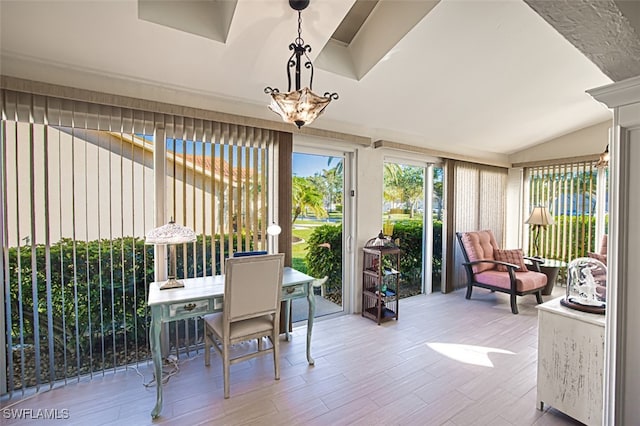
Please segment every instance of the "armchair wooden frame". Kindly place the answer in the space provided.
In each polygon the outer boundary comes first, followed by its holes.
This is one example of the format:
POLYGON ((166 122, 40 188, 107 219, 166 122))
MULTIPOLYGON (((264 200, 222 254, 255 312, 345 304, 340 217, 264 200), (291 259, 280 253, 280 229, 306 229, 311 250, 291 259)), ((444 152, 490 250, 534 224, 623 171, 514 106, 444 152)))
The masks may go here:
MULTIPOLYGON (((518 290, 518 278, 515 273, 521 268, 518 265, 502 261, 491 259, 479 259, 471 262, 465 247, 462 235, 465 233, 455 232, 465 260, 462 264, 465 268, 467 276, 467 284, 466 299, 470 299, 472 294, 472 290, 474 286, 508 294, 510 295, 510 303, 512 314, 518 314, 517 300, 517 296, 522 296, 530 294, 535 294, 538 305, 543 303, 542 292, 544 285, 534 288, 526 290, 518 290), (510 284, 508 288, 481 282, 476 279, 476 274, 473 269, 473 266, 477 265, 487 263, 494 265, 494 269, 498 265, 504 265, 508 270, 503 274, 508 274, 510 284)), ((534 272, 541 273, 540 266, 546 260, 533 257, 523 257, 530 262, 534 272)), ((546 279, 544 283, 546 286, 546 279)))

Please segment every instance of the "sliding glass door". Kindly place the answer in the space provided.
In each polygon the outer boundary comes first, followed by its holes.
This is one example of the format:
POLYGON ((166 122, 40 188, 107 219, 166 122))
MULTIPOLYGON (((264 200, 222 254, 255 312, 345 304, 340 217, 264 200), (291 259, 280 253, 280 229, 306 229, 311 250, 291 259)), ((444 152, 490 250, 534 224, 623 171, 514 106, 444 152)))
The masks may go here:
MULTIPOLYGON (((292 200, 292 266, 297 269, 317 278, 327 278, 323 284, 315 289, 316 305, 316 317, 343 312, 344 257, 345 179, 345 156, 340 153, 326 153, 316 150, 297 150, 293 153, 292 200)), ((294 300, 292 316, 294 322, 306 319, 307 308, 305 299, 294 300)))
POLYGON ((384 179, 382 212, 383 216, 383 234, 398 242, 403 252, 401 263, 402 280, 401 285, 401 298, 423 293, 427 294, 441 290, 442 242, 442 186, 443 172, 441 167, 430 164, 416 164, 401 160, 390 159, 385 161, 383 173, 384 179))

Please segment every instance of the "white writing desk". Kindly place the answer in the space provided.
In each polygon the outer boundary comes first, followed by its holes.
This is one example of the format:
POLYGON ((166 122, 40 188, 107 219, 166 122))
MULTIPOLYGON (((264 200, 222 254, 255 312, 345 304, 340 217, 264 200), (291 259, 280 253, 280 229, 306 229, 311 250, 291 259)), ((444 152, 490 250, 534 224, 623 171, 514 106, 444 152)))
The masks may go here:
MULTIPOLYGON (((224 275, 186 279, 182 280, 184 288, 162 290, 158 288, 165 282, 153 282, 150 286, 148 304, 151 310, 150 341, 157 388, 157 397, 156 404, 151 413, 152 418, 156 418, 162 409, 162 356, 160 342, 162 323, 201 316, 209 313, 221 311, 223 307, 224 287, 224 275)), ((315 364, 310 352, 311 337, 315 310, 315 298, 313 294, 312 283, 314 278, 289 267, 285 267, 283 275, 282 300, 287 302, 285 313, 286 339, 291 339, 288 332, 291 299, 307 297, 309 304, 306 348, 307 360, 310 365, 315 364)))

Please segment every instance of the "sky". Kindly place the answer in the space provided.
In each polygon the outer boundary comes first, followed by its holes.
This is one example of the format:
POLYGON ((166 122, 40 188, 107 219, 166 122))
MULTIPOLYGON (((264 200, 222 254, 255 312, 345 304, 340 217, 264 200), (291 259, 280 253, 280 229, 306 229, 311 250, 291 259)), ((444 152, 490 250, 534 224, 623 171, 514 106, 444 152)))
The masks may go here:
POLYGON ((329 169, 334 167, 338 164, 337 159, 333 160, 330 166, 328 164, 329 156, 307 154, 293 153, 292 170, 294 176, 303 177, 313 176, 316 172, 321 173, 323 169, 329 169))
MULTIPOLYGON (((330 156, 297 153, 293 153, 292 166, 294 176, 303 177, 313 176, 317 173, 322 174, 322 170, 333 168, 338 164, 338 158, 335 158, 330 165, 328 163, 330 156)), ((183 153, 183 141, 178 139, 167 139, 167 149, 174 150, 179 153, 183 153)), ((195 149, 196 156, 202 154, 202 143, 194 143, 190 141, 185 148, 186 154, 193 154, 195 149)), ((152 140, 152 136, 136 135, 147 139, 152 140)), ((216 155, 219 155, 219 146, 216 145, 216 155)), ((209 149, 205 154, 210 154, 209 149)))

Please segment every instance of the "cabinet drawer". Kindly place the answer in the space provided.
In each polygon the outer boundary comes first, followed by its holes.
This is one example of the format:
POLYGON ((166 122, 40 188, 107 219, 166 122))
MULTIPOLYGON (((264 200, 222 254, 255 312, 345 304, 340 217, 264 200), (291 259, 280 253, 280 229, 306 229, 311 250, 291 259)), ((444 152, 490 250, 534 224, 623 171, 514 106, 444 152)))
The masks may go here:
POLYGON ((296 296, 305 295, 306 293, 306 284, 296 284, 298 285, 283 287, 282 290, 282 297, 283 299, 296 297, 296 296))
POLYGON ((184 315, 195 315, 209 312, 209 299, 202 299, 188 302, 177 303, 169 305, 169 317, 173 318, 184 315))

